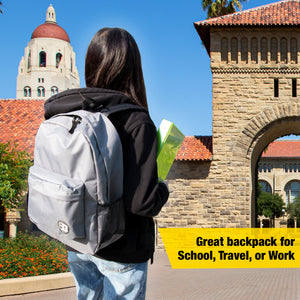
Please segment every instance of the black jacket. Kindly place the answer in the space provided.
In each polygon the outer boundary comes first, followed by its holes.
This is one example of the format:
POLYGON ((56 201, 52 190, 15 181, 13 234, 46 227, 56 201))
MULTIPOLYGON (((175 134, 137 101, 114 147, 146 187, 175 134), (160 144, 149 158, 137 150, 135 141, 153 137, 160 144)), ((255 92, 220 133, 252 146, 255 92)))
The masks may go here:
MULTIPOLYGON (((109 116, 111 121, 114 125, 118 132, 121 140, 123 149, 124 171, 124 198, 126 210, 126 223, 124 236, 111 245, 99 251, 96 255, 104 259, 120 262, 133 263, 144 262, 153 257, 154 247, 154 223, 152 217, 158 214, 168 198, 169 193, 165 183, 158 183, 156 159, 157 151, 157 131, 147 111, 125 111, 117 112, 109 116)), ((133 103, 131 99, 119 92, 115 91, 96 88, 83 88, 70 90, 60 93, 48 99, 45 103, 45 118, 47 119, 56 114, 74 111, 82 108, 83 96, 84 95, 95 100, 96 111, 103 107, 110 107, 122 103, 133 103)))

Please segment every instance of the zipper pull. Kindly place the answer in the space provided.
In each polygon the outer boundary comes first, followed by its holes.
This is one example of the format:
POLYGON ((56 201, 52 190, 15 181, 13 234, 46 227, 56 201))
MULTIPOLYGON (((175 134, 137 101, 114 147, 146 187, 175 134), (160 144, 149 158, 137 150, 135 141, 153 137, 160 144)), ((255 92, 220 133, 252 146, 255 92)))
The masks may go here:
POLYGON ((81 122, 81 117, 79 116, 74 116, 72 120, 72 126, 69 131, 70 134, 73 134, 76 128, 81 122))

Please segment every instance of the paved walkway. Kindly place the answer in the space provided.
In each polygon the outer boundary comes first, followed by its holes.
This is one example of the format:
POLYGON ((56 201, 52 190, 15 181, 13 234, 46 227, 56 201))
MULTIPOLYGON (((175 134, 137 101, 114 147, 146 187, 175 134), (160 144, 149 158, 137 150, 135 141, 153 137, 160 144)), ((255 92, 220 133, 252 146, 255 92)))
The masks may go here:
MULTIPOLYGON (((158 252, 156 254, 154 264, 149 267, 147 294, 147 300, 191 300, 195 299, 204 300, 272 300, 300 300, 300 269, 218 269, 176 270, 171 268, 166 253, 158 252)), ((75 288, 69 288, 60 290, 22 295, 5 297, 5 300, 61 300, 76 300, 75 288)))

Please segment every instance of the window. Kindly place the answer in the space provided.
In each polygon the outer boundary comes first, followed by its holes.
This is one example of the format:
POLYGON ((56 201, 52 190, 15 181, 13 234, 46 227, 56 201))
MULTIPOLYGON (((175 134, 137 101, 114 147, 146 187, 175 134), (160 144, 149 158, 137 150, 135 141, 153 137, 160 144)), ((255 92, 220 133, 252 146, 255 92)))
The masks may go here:
POLYGON ((293 79, 292 80, 292 97, 297 97, 297 79, 295 78, 293 79))
POLYGON ((286 205, 293 202, 295 198, 297 198, 300 194, 300 182, 298 181, 292 181, 288 183, 285 188, 286 200, 286 205))
POLYGON ((58 93, 58 88, 56 86, 52 86, 54 87, 51 87, 51 95, 54 95, 58 93))
POLYGON ((31 88, 29 86, 25 86, 27 87, 24 87, 23 92, 24 90, 24 97, 31 97, 31 88))
POLYGON ((46 53, 43 51, 42 50, 39 54, 39 66, 42 67, 46 67, 46 53))
POLYGON ((40 87, 37 88, 37 96, 40 97, 45 97, 45 88, 40 86, 40 87))
POLYGON ((56 68, 58 68, 62 58, 62 54, 61 53, 57 53, 56 56, 56 68))
POLYGON ((70 61, 70 71, 73 72, 73 60, 71 56, 70 61))
POLYGON ((261 191, 265 192, 272 193, 272 189, 270 184, 266 181, 262 180, 259 180, 258 182, 260 186, 261 190, 261 191))
POLYGON ((222 38, 221 43, 221 60, 222 62, 226 62, 227 64, 228 60, 228 39, 226 38, 222 38))
POLYGON ((279 82, 278 78, 275 78, 274 81, 274 97, 279 97, 279 82))

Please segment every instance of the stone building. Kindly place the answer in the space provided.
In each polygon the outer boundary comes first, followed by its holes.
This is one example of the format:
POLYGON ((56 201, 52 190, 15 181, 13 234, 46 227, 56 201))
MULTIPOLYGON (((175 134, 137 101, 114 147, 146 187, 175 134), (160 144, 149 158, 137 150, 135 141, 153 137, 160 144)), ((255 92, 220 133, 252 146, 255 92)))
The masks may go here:
POLYGON ((258 163, 263 150, 273 141, 281 136, 300 133, 299 75, 300 71, 300 0, 286 0, 267 5, 195 23, 195 27, 206 49, 211 61, 213 104, 213 118, 212 145, 204 144, 200 137, 190 137, 174 164, 168 177, 171 194, 170 200, 159 216, 158 220, 161 227, 254 227, 256 223, 255 204, 258 173, 258 163), (206 147, 212 153, 202 158, 192 156, 188 149, 190 143, 197 148, 199 153, 206 147))
POLYGON ((52 95, 70 88, 80 87, 79 74, 75 62, 75 53, 70 43, 70 38, 64 29, 57 24, 55 10, 51 4, 47 10, 45 23, 38 26, 33 32, 30 41, 25 49, 25 53, 20 62, 18 71, 16 95, 17 99, 47 99, 52 95))

